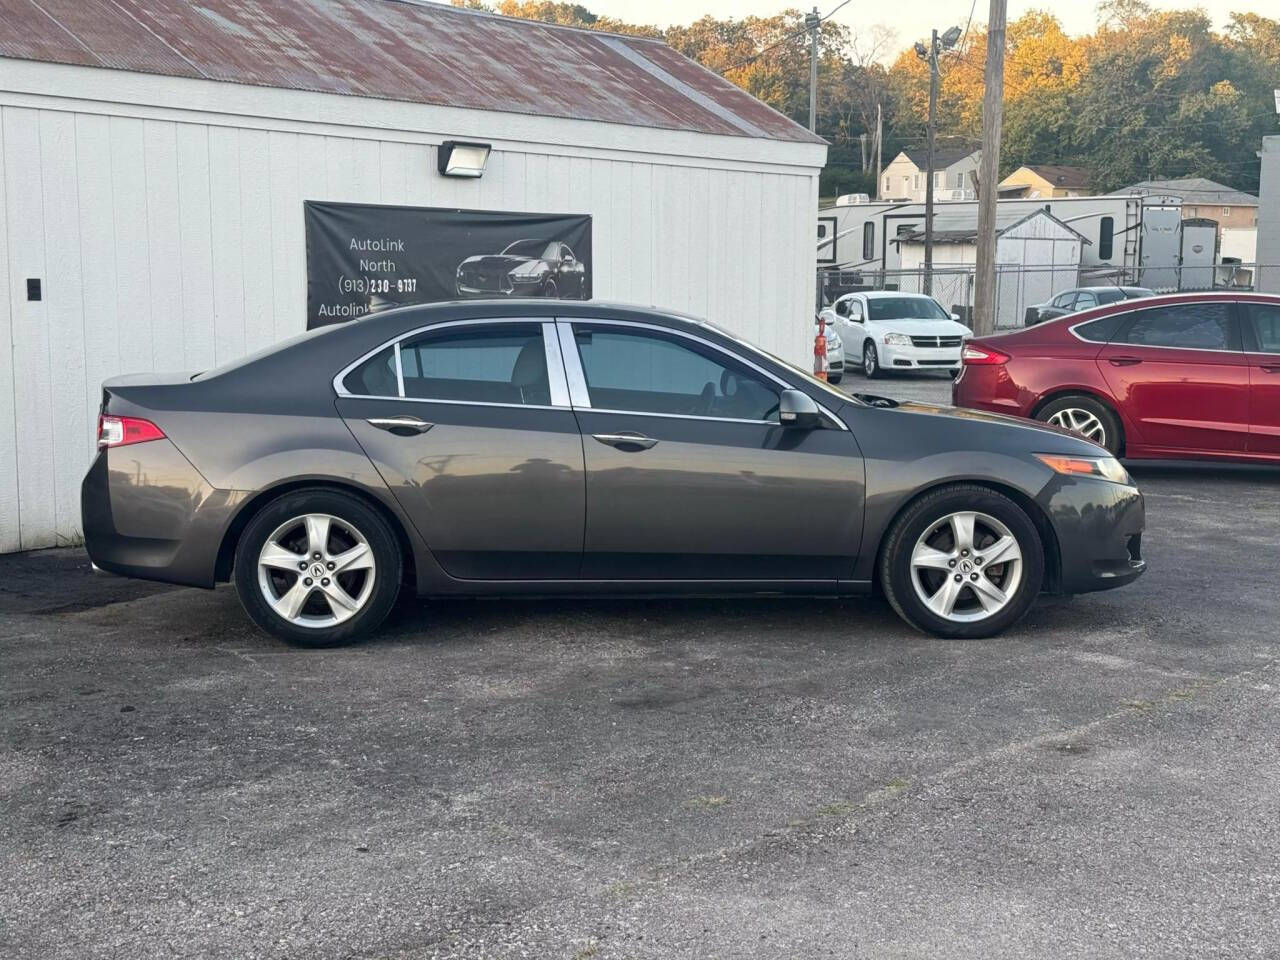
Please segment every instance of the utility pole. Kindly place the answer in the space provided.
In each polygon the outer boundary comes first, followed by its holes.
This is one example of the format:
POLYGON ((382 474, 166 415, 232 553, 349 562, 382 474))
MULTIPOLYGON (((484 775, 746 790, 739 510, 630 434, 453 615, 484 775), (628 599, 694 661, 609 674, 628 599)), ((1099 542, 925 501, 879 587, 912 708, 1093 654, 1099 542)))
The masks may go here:
POLYGON ((883 127, 882 108, 881 103, 877 102, 877 125, 875 143, 876 165, 876 186, 875 195, 879 200, 882 196, 881 192, 882 170, 882 147, 883 127))
POLYGON ((934 175, 936 132, 936 111, 939 81, 938 60, 938 33, 935 28, 932 32, 928 58, 930 77, 928 112, 926 184, 926 195, 923 293, 932 296, 934 192, 934 175))
POLYGON ((819 28, 822 20, 816 7, 811 12, 805 15, 805 24, 810 33, 811 47, 809 105, 809 128, 810 132, 816 132, 817 97, 819 28))
POLYGON ((936 28, 932 31, 928 49, 921 43, 914 44, 917 56, 928 63, 930 78, 928 116, 926 173, 924 260, 923 293, 932 295, 935 142, 936 138, 936 112, 940 74, 938 57, 941 51, 953 47, 962 35, 959 27, 951 27, 940 37, 936 28))
POLYGON ((982 152, 981 159, 973 321, 976 334, 980 336, 994 332, 995 326, 997 176, 1000 160, 1002 124, 1003 78, 1007 12, 1007 0, 990 0, 985 73, 982 152))

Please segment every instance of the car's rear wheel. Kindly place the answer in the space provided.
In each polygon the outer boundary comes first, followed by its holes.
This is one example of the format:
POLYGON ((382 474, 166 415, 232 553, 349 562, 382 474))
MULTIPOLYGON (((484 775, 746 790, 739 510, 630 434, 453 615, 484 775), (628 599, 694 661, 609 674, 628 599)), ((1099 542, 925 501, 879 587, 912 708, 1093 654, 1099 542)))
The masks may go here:
POLYGON ((1100 401, 1085 395, 1070 395, 1053 400, 1036 413, 1036 419, 1068 430, 1101 445, 1114 455, 1118 455, 1122 446, 1122 436, 1118 418, 1110 408, 1100 401))
POLYGON ((878 353, 875 345, 872 341, 868 340, 864 343, 863 356, 863 371, 865 376, 869 379, 875 379, 881 376, 881 369, 878 358, 878 353))
POLYGON ((242 605, 258 626, 291 643, 309 647, 326 647, 354 641, 373 632, 390 612, 399 590, 403 559, 395 535, 377 512, 357 498, 335 490, 313 489, 289 493, 265 506, 247 525, 236 548, 234 579, 242 605))
POLYGON ((894 523, 886 539, 879 570, 881 585, 894 610, 907 622, 926 633, 949 638, 976 638, 996 635, 1024 617, 1039 592, 1044 574, 1043 545, 1034 523, 1022 508, 1003 494, 982 486, 957 485, 929 493, 911 505, 894 523))
POLYGON ((552 279, 548 279, 543 286, 541 295, 545 298, 555 299, 559 297, 557 283, 552 279))

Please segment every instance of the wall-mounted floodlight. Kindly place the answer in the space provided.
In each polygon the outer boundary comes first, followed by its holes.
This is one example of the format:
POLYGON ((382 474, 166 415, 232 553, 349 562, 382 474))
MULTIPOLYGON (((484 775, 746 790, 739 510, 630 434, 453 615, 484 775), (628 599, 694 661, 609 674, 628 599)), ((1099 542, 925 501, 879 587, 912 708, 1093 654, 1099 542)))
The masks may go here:
POLYGON ((441 175, 453 177, 479 178, 484 172, 491 149, 491 145, 487 143, 454 141, 448 140, 441 143, 437 150, 438 170, 441 175))

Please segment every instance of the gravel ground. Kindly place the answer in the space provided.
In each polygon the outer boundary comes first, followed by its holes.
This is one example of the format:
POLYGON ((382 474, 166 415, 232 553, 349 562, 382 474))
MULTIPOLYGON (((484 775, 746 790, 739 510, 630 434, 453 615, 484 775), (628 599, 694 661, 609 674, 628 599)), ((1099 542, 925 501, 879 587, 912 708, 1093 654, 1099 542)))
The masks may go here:
MULTIPOLYGON (((1280 474, 1249 471, 1146 468, 1135 472, 1148 497, 1147 575, 1128 589, 1072 599, 1045 599, 1004 638, 944 643, 911 632, 879 601, 461 601, 402 604, 383 636, 358 648, 310 653, 281 646, 248 626, 232 592, 171 589, 92 575, 78 549, 0 558, 0 957, 70 958, 793 957, 931 958, 1274 957, 1280 954, 1280 736, 1276 625, 1280 620, 1280 474)), ((898 379, 869 387, 888 396, 945 399, 949 382, 898 379)))

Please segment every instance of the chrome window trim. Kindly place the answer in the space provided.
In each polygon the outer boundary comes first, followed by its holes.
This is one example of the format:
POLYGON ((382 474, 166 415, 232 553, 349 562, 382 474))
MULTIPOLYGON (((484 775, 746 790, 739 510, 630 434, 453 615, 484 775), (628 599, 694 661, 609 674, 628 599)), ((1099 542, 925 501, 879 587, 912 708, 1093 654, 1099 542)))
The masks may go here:
POLYGON ((518 404, 501 402, 457 400, 354 394, 347 393, 341 395, 341 399, 354 399, 392 401, 415 403, 504 408, 519 410, 551 410, 565 412, 570 411, 570 407, 535 404, 518 404))
MULTIPOLYGON (((591 406, 589 391, 573 334, 573 324, 603 325, 650 330, 683 338, 705 346, 726 356, 766 377, 785 390, 798 388, 755 363, 726 348, 690 333, 661 325, 642 321, 576 317, 569 319, 557 318, 556 322, 560 332, 562 350, 566 357, 566 368, 569 372, 573 407, 595 412, 692 419, 711 421, 779 425, 779 420, 744 420, 734 418, 671 414, 655 411, 621 411, 591 406), (573 392, 575 373, 580 385, 580 394, 573 392)), ((848 431, 848 427, 822 404, 815 400, 819 409, 837 429, 848 431)))
POLYGON ((555 407, 571 407, 569 388, 559 341, 554 321, 544 321, 541 325, 544 347, 544 352, 548 369, 551 403, 555 407))
MULTIPOLYGON (((1077 333, 1077 328, 1104 318, 1096 317, 1069 326, 1068 331, 1081 342, 1104 347, 1111 346, 1130 346, 1144 349, 1175 350, 1202 353, 1213 352, 1240 355, 1244 355, 1243 342, 1241 350, 1231 349, 1188 347, 1147 344, 1135 344, 1122 342, 1090 340, 1077 333)), ((1179 301, 1166 304, 1137 307, 1128 311, 1116 311, 1120 313, 1133 313, 1165 307, 1205 305, 1226 303, 1231 314, 1231 307, 1237 305, 1240 301, 1216 297, 1215 298, 1189 301, 1179 301)))
POLYGON ((573 335, 571 322, 556 319, 557 334, 567 375, 571 403, 574 408, 590 409, 589 393, 581 360, 573 335))
POLYGON ((556 404, 556 379, 549 352, 546 348, 547 340, 547 328, 552 321, 545 318, 517 317, 499 317, 495 318, 472 318, 439 322, 415 328, 380 344, 362 355, 339 371, 332 382, 335 393, 339 398, 392 400, 529 409, 570 409, 570 403, 556 404), (411 398, 404 396, 403 377, 400 355, 400 344, 407 339, 422 334, 455 327, 504 325, 506 324, 537 325, 542 332, 544 347, 544 359, 552 392, 553 405, 515 404, 485 401, 464 401, 429 398, 411 398), (396 360, 397 385, 400 392, 400 396, 389 396, 354 394, 345 389, 343 382, 346 376, 358 366, 388 347, 392 347, 396 360))

